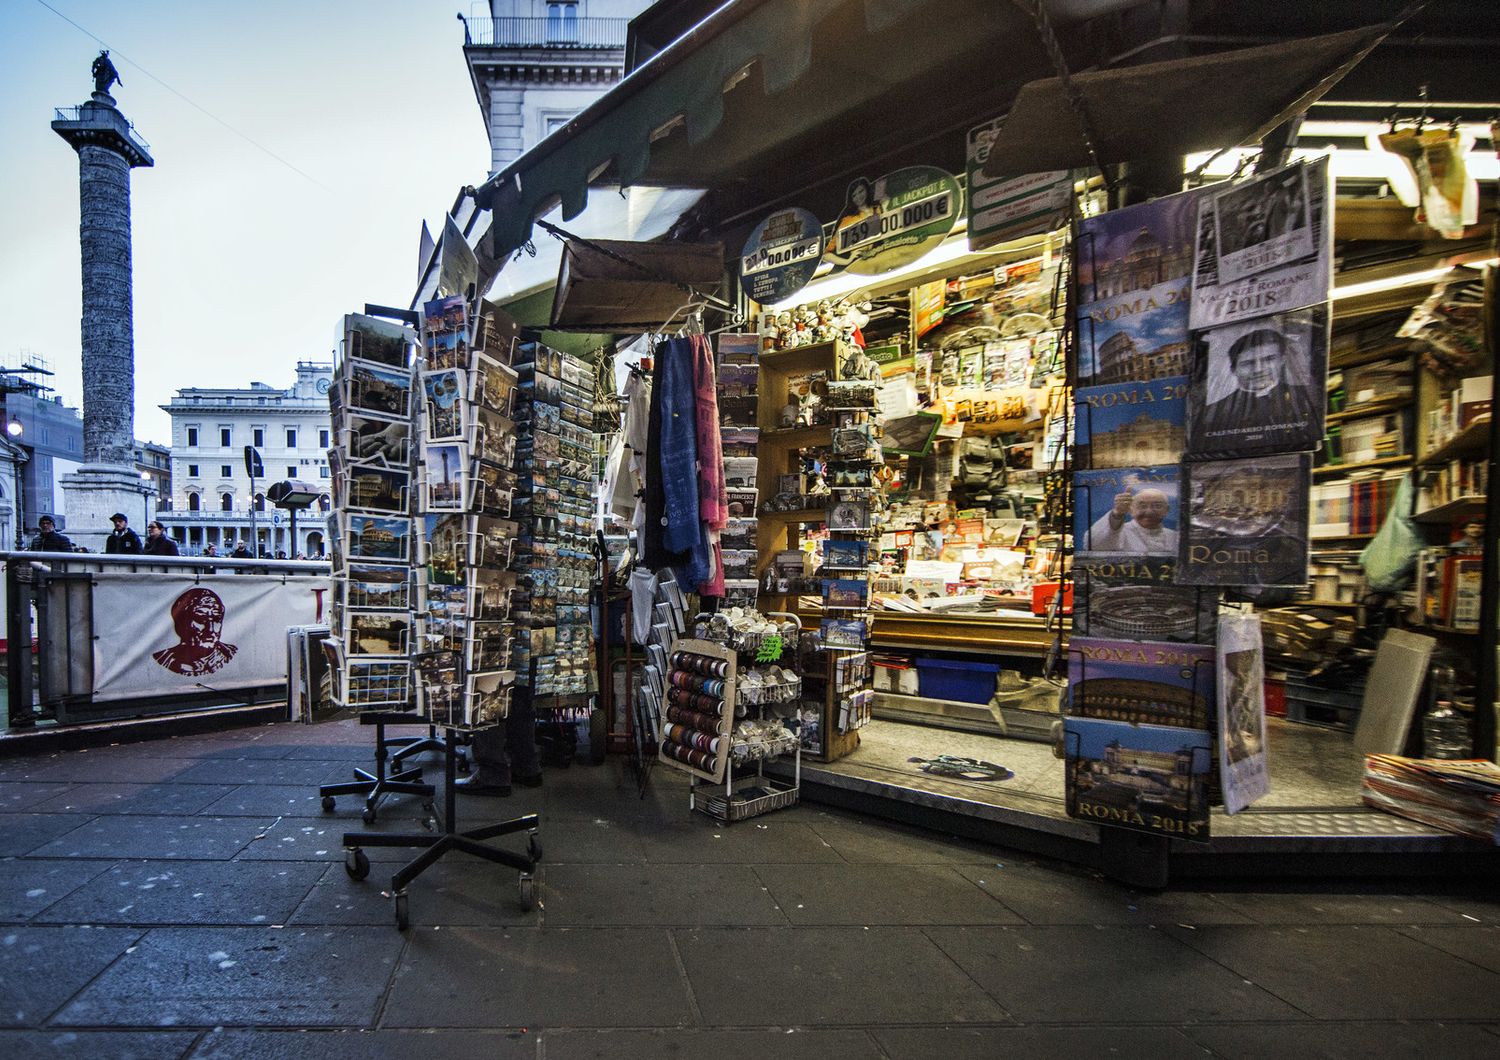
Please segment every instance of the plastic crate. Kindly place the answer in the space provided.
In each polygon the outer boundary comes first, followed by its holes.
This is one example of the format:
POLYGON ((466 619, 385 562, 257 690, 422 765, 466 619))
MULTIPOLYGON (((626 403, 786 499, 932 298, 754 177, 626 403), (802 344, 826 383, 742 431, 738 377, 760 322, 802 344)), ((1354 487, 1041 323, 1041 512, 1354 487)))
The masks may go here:
POLYGON ((994 695, 1001 666, 995 663, 917 657, 916 662, 919 681, 919 692, 922 697, 969 703, 987 704, 994 695))
POLYGON ((1346 729, 1354 727, 1361 707, 1366 680, 1363 676, 1338 688, 1326 687, 1308 682, 1303 674, 1288 672, 1285 684, 1285 704, 1287 720, 1313 725, 1346 729))

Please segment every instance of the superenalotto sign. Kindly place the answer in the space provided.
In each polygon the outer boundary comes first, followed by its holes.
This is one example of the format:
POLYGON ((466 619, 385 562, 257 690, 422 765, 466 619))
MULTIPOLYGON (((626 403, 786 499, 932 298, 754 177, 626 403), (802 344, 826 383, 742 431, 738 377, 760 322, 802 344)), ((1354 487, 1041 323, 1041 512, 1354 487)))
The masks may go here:
POLYGON ((958 182, 951 174, 933 167, 917 166, 900 169, 874 181, 862 177, 850 184, 843 212, 837 221, 823 257, 837 268, 864 275, 880 274, 916 260, 941 243, 962 213, 963 197, 958 182))

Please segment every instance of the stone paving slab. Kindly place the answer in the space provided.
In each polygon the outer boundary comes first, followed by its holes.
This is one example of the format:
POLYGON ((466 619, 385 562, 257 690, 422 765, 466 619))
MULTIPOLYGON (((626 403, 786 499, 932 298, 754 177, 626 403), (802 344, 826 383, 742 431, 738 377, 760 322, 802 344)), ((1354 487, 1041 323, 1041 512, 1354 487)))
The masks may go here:
POLYGON ((31 807, 34 812, 65 812, 99 814, 123 814, 167 816, 196 814, 234 789, 228 785, 207 785, 172 783, 151 784, 105 783, 82 783, 72 786, 66 792, 31 807))
POLYGON ((220 818, 196 816, 166 816, 158 817, 113 815, 94 818, 30 852, 35 856, 54 858, 154 858, 228 860, 274 823, 272 818, 220 818))
POLYGON ((191 1055, 194 1060, 537 1060, 537 1034, 501 1031, 343 1031, 339 1030, 275 1031, 216 1030, 206 1034, 191 1055))
MULTIPOLYGON (((417 819, 383 816, 373 825, 364 825, 360 819, 327 815, 316 817, 284 817, 265 824, 264 837, 249 844, 238 856, 239 861, 277 860, 287 861, 344 862, 344 834, 370 831, 385 833, 421 833, 425 831, 417 819)), ((370 861, 376 863, 401 863, 411 860, 419 852, 417 848, 371 847, 363 848, 370 861)))
POLYGON ((72 789, 75 785, 68 781, 40 782, 12 781, 0 781, 0 812, 7 813, 27 810, 39 803, 47 801, 72 789))
POLYGON ((1500 1050, 1500 1041, 1479 1026, 1432 1023, 1340 1023, 1329 1025, 1310 1025, 1305 1022, 1293 1025, 1277 1024, 1187 1027, 1183 1033, 1225 1060, 1284 1060, 1288 1057, 1316 1057, 1328 1060, 1368 1060, 1373 1057, 1390 1060, 1492 1060, 1500 1050))
POLYGON ((695 1016, 668 935, 663 929, 554 929, 414 928, 384 1013, 384 1027, 673 1027, 693 1024, 695 1016))
POLYGON ((1215 896, 1188 891, 1138 892, 1103 878, 1060 867, 1043 867, 1017 859, 1003 858, 983 867, 963 865, 956 870, 1030 923, 1044 925, 1134 925, 1251 923, 1250 917, 1217 901, 1215 896))
POLYGON ((543 864, 545 923, 549 926, 605 926, 788 925, 788 918, 753 867, 740 865, 613 865, 543 864))
POLYGON ((1500 993, 1500 976, 1384 926, 1314 926, 1310 927, 1206 927, 1190 933, 1168 928, 1177 938, 1225 968, 1320 1019, 1337 1020, 1406 1019, 1435 1020, 1469 1020, 1493 1018, 1500 993))
POLYGON ((856 1030, 820 1030, 774 1028, 755 1030, 610 1031, 547 1031, 542 1034, 545 1060, 662 1060, 666 1058, 729 1060, 882 1060, 883 1054, 867 1032, 856 1030))
POLYGON ((844 863, 838 853, 791 810, 726 826, 696 812, 690 819, 684 806, 683 819, 665 822, 643 821, 636 826, 646 859, 649 863, 718 864, 726 863, 757 864, 844 863))
POLYGON ((985 990, 1000 1000, 1018 1021, 1065 1023, 1151 1023, 1226 1020, 1296 1019, 1301 1013, 1286 1002, 1209 959, 1198 956, 1170 936, 1149 927, 1034 926, 1030 927, 950 927, 925 929, 928 936, 985 990))
POLYGON ((16 813, 12 814, 0 814, 0 857, 18 856, 30 854, 52 840, 75 830, 95 819, 94 815, 86 814, 42 813, 16 813))
POLYGON ((1007 1021, 1007 1012, 918 929, 885 927, 853 928, 706 928, 673 932, 705 1024, 712 1026, 828 1026, 1007 1021))
POLYGON ((1462 922, 1464 918, 1460 912, 1418 897, 1385 894, 1267 893, 1220 893, 1215 900, 1221 905, 1244 914, 1249 920, 1264 924, 1308 925, 1371 924, 1437 924, 1462 922))
POLYGON ((355 779, 352 772, 352 764, 320 761, 292 761, 276 759, 241 760, 237 759, 199 760, 189 763, 177 762, 180 769, 174 779, 176 783, 303 785, 314 788, 321 784, 355 779))
MULTIPOLYGON (((315 817, 322 815, 321 800, 317 787, 312 785, 282 785, 248 784, 231 788, 205 808, 206 813, 222 816, 270 816, 315 817)), ((365 800, 356 796, 342 796, 336 803, 336 814, 359 823, 365 800)), ((403 796, 388 803, 393 807, 408 798, 403 796)))
POLYGON ((820 809, 804 804, 802 821, 837 852, 844 861, 859 864, 920 864, 941 863, 987 865, 996 860, 992 849, 959 839, 820 809))
MULTIPOLYGON (((538 926, 543 913, 521 907, 517 872, 506 867, 487 863, 454 853, 426 871, 408 890, 410 923, 420 926, 538 926)), ((398 866, 380 861, 365 881, 351 880, 341 862, 327 867, 290 918, 290 923, 314 925, 393 925, 395 908, 388 894, 391 872, 398 866)))
POLYGON ((0 861, 0 922, 23 922, 29 920, 110 868, 108 861, 50 860, 9 858, 0 861))
POLYGON ((881 1029, 872 1032, 888 1060, 1095 1060, 1111 1056, 1165 1060, 1200 1060, 1209 1056, 1208 1051, 1178 1030, 1164 1027, 1033 1027, 881 1029))
POLYGON ((336 929, 174 928, 153 929, 54 1018, 56 1025, 159 1027, 184 1026, 373 1026, 382 993, 402 948, 402 937, 392 929, 345 927, 336 929))
POLYGON ((51 906, 35 920, 39 923, 74 923, 160 925, 261 925, 284 924, 324 871, 320 865, 304 863, 248 863, 221 861, 128 861, 112 867, 51 906))
MULTIPOLYGON (((46 782, 153 784, 169 781, 194 782, 182 775, 192 767, 192 762, 180 759, 148 757, 139 754, 119 753, 110 748, 97 748, 61 754, 49 764, 33 771, 28 779, 46 782)), ((212 779, 196 781, 200 783, 214 783, 212 779)))
POLYGON ((1021 917, 948 865, 839 865, 789 865, 758 868, 760 878, 792 923, 800 925, 877 925, 1022 924, 1021 917))
MULTIPOLYGON (((1404 935, 1455 956, 1494 973, 1500 973, 1500 926, 1439 926, 1417 925, 1402 930, 1404 935)), ((1500 998, 1497 998, 1497 1010, 1500 1010, 1500 998)))
POLYGON ((0 928, 0 983, 4 983, 5 997, 0 1003, 0 1028, 34 1028, 43 1025, 50 1016, 121 957, 143 935, 140 930, 95 928, 78 926, 56 927, 21 926, 0 928))
POLYGON ((45 1057, 49 1060, 175 1060, 186 1055, 198 1038, 193 1032, 79 1031, 64 1028, 33 1031, 0 1031, 0 1056, 18 1058, 45 1057))

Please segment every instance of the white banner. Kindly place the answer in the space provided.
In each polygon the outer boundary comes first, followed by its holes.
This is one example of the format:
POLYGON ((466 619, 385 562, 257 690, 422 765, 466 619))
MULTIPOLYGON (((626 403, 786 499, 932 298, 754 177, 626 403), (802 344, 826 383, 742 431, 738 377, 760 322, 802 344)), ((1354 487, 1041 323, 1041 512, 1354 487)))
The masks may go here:
POLYGON ((1225 615, 1219 618, 1217 646, 1219 737, 1221 785, 1226 812, 1234 815, 1270 791, 1265 725, 1263 646, 1261 616, 1253 614, 1225 615))
POLYGON ((287 681, 287 628, 326 622, 330 583, 327 577, 247 574, 184 575, 100 572, 94 575, 93 609, 95 701, 275 684, 287 681))

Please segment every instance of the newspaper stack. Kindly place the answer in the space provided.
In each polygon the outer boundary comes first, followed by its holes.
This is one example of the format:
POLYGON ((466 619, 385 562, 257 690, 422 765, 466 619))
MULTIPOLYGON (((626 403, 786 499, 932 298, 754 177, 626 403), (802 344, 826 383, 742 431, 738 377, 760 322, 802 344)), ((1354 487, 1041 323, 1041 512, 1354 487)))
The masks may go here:
POLYGON ((1500 845, 1500 766, 1484 760, 1415 759, 1391 755, 1367 754, 1361 794, 1364 804, 1460 835, 1500 845))

